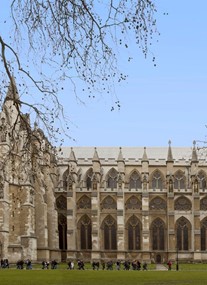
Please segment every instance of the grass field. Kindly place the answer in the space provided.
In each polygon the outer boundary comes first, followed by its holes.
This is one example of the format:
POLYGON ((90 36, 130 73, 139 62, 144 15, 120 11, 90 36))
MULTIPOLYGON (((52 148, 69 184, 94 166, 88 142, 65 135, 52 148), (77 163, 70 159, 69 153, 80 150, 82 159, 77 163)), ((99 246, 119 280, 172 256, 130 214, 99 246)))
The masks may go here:
POLYGON ((53 270, 41 270, 40 266, 31 270, 1 269, 0 272, 0 285, 5 285, 64 285, 68 284, 73 285, 194 285, 207 285, 207 264, 183 264, 179 267, 181 271, 157 271, 153 269, 146 271, 126 271, 122 270, 120 271, 112 270, 114 271, 100 270, 99 271, 87 270, 82 271, 76 270, 65 270, 66 266, 59 266, 59 269, 53 270))

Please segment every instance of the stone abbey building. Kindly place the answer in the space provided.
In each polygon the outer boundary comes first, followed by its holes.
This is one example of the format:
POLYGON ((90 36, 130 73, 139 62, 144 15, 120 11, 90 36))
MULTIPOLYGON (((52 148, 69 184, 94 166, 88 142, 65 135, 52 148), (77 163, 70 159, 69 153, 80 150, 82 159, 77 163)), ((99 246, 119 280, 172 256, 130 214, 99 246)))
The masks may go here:
POLYGON ((9 99, 11 95, 9 89, 0 117, 0 258, 7 258, 12 262, 29 258, 35 261, 50 260, 54 259, 61 260, 132 260, 136 259, 149 262, 165 262, 170 259, 197 262, 207 261, 207 188, 206 184, 207 174, 207 161, 206 156, 196 149, 195 143, 190 147, 172 147, 170 141, 168 147, 96 147, 64 147, 60 152, 56 153, 40 129, 36 128, 32 131, 32 139, 28 143, 24 120, 29 120, 28 116, 18 117, 18 113, 13 101, 9 99))

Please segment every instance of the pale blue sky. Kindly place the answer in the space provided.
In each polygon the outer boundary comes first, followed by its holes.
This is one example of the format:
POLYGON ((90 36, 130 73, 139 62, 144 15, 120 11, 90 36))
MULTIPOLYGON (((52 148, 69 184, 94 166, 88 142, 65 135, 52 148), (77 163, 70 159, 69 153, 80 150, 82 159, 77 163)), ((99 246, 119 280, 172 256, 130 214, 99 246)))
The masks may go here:
POLYGON ((85 106, 76 101, 72 88, 69 84, 65 84, 65 90, 61 97, 61 101, 64 105, 66 114, 72 122, 69 135, 73 137, 76 141, 65 138, 64 145, 73 146, 167 146, 170 138, 173 146, 191 146, 194 140, 205 140, 207 135, 207 114, 206 110, 207 96, 207 14, 207 0, 194 1, 190 0, 157 0, 157 27, 161 35, 155 38, 155 43, 151 48, 156 58, 156 67, 153 66, 151 53, 147 59, 131 44, 130 55, 134 58, 131 63, 124 63, 120 54, 120 65, 128 75, 128 80, 116 88, 116 95, 121 103, 121 109, 111 112, 112 97, 97 96, 93 99, 88 99, 87 92, 78 95, 85 100, 85 106))
POLYGON ((127 82, 123 82, 121 86, 117 86, 116 93, 122 103, 120 111, 110 111, 111 102, 110 98, 99 98, 92 101, 87 100, 85 105, 79 104, 70 98, 68 103, 67 112, 74 123, 71 133, 76 142, 66 140, 64 144, 76 146, 167 146, 170 138, 173 146, 191 146, 194 140, 205 140, 207 133, 207 114, 206 110, 207 102, 207 19, 206 15, 207 7, 207 1, 177 0, 170 1, 161 0, 157 2, 158 16, 158 29, 161 34, 158 38, 159 42, 151 47, 156 57, 156 67, 154 67, 150 57, 146 59, 134 49, 132 55, 134 59, 132 63, 123 66, 129 76, 127 82))

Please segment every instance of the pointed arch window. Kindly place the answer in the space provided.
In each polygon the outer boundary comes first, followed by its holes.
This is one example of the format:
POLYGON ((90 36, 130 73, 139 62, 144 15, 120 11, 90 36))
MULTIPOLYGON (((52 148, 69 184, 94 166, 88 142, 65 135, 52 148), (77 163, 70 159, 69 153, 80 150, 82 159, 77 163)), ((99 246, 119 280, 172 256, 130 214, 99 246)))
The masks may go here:
POLYGON ((56 204, 58 209, 61 210, 66 210, 67 208, 67 198, 65 196, 61 195, 56 199, 56 204))
POLYGON ((109 215, 104 219, 103 223, 103 227, 104 245, 104 249, 107 250, 116 250, 117 248, 117 229, 116 222, 112 216, 110 215, 109 215))
POLYGON ((86 195, 84 195, 78 200, 77 205, 77 209, 91 209, 91 199, 86 195))
POLYGON ((132 189, 141 189, 142 187, 141 179, 139 174, 135 171, 131 174, 129 181, 129 188, 132 189))
POLYGON ((163 189, 163 185, 162 174, 161 175, 160 170, 159 172, 158 170, 154 172, 152 176, 152 183, 151 181, 152 185, 152 189, 156 190, 157 189, 161 190, 163 189))
POLYGON ((207 211, 207 197, 204 197, 204 198, 200 200, 200 210, 205 211, 207 211))
POLYGON ((190 233, 191 229, 190 224, 186 218, 182 217, 177 221, 176 225, 176 229, 177 245, 178 250, 189 250, 189 249, 190 239, 189 241, 190 233))
POLYGON ((140 223, 138 219, 134 214, 128 221, 127 225, 128 235, 128 250, 141 250, 141 228, 140 223))
POLYGON ((185 177, 183 172, 181 171, 179 171, 175 173, 174 178, 174 189, 181 190, 181 189, 185 189, 185 177))
POLYGON ((207 218, 205 218, 201 223, 200 235, 201 241, 201 251, 206 251, 207 249, 207 218))
POLYGON ((81 218, 80 223, 80 246, 81 250, 88 250, 92 249, 92 243, 91 226, 91 219, 86 215, 85 215, 81 218))
POLYGON ((192 209, 192 205, 190 200, 184 196, 180 196, 182 197, 177 198, 175 202, 174 209, 180 211, 190 211, 192 209))
POLYGON ((135 210, 140 209, 141 211, 142 205, 142 204, 140 200, 134 195, 132 195, 126 202, 125 206, 126 210, 131 209, 131 210, 135 210))
POLYGON ((116 189, 117 187, 117 171, 113 168, 109 171, 108 176, 107 187, 112 189, 116 189))
POLYGON ((115 200, 110 196, 108 194, 108 196, 104 198, 101 204, 103 206, 100 208, 105 209, 117 209, 117 205, 115 200))
POLYGON ((203 192, 206 188, 206 178, 204 173, 202 172, 204 171, 200 171, 197 177, 199 184, 199 189, 203 190, 203 192))
POLYGON ((153 221, 151 229, 152 239, 152 249, 155 250, 164 250, 165 246, 165 226, 163 221, 159 218, 157 218, 157 219, 153 221))
POLYGON ((166 210, 167 206, 167 205, 166 201, 159 197, 156 197, 150 201, 150 206, 149 204, 150 210, 166 210))

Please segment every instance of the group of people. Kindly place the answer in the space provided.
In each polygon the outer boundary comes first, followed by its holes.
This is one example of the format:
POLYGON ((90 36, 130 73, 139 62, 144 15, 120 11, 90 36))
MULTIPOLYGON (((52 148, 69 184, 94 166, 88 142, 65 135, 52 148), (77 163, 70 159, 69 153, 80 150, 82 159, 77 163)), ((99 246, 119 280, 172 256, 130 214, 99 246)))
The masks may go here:
POLYGON ((1 259, 1 268, 9 268, 9 263, 8 259, 1 259))
MULTIPOLYGON (((116 266, 116 270, 120 270, 123 265, 123 267, 124 270, 131 270, 129 269, 136 270, 141 270, 141 269, 145 270, 149 269, 147 268, 147 264, 145 261, 142 265, 141 262, 139 260, 135 260, 131 262, 127 260, 122 262, 118 260, 114 263, 113 261, 108 261, 106 264, 106 269, 109 270, 113 270, 113 266, 115 265, 116 266)), ((105 269, 105 264, 103 261, 102 265, 102 269, 105 269)))
MULTIPOLYGON (((112 270, 114 269, 119 270, 123 269, 124 270, 147 270, 147 263, 143 261, 143 265, 139 260, 127 261, 129 260, 123 261, 118 260, 114 262, 113 260, 106 261, 101 260, 103 261, 92 261, 91 264, 93 270, 100 270, 98 269, 107 270, 112 270)), ((16 268, 19 269, 24 269, 24 267, 27 269, 32 269, 32 263, 30 259, 26 259, 28 260, 18 260, 16 264, 16 268)), ((51 262, 43 260, 42 263, 42 269, 57 269, 58 265, 58 263, 56 260, 52 260, 51 262)), ((83 260, 78 260, 77 263, 77 269, 79 270, 83 270, 85 269, 85 265, 83 260)), ((9 268, 9 263, 8 259, 1 259, 1 268, 9 268)), ((75 269, 75 266, 74 261, 69 260, 67 264, 68 265, 67 269, 71 270, 75 269)), ((172 262, 170 261, 166 264, 168 265, 168 269, 171 270, 172 262)))
MULTIPOLYGON (((131 270, 129 269, 136 270, 148 270, 147 264, 145 261, 142 265, 141 262, 139 260, 135 260, 131 262, 130 261, 126 261, 120 262, 122 261, 118 260, 115 262, 114 262, 111 260, 106 262, 104 261, 101 262, 97 261, 92 261, 91 265, 93 270, 99 270, 100 268, 103 270, 112 270, 115 268, 116 270, 120 270, 122 268, 125 270, 131 270)), ((80 270, 84 270, 85 268, 84 262, 82 260, 78 260, 77 263, 77 269, 80 270)), ((74 269, 74 262, 69 260, 67 269, 71 270, 74 269)))
POLYGON ((32 263, 30 259, 26 259, 28 260, 23 261, 25 260, 18 260, 16 264, 16 268, 19 269, 24 269, 24 265, 26 265, 26 269, 32 269, 32 263))
MULTIPOLYGON (((42 269, 49 269, 50 263, 49 261, 42 261, 42 269)), ((58 263, 56 260, 52 260, 51 263, 51 269, 57 269, 58 263)))

